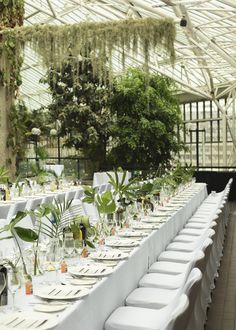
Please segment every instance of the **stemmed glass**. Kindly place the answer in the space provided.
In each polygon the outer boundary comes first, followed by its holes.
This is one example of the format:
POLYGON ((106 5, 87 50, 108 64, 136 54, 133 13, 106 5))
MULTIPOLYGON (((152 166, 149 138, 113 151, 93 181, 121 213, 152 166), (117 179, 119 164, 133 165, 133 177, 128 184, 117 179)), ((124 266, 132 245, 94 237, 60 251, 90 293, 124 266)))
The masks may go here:
POLYGON ((67 258, 71 258, 72 257, 75 250, 75 243, 73 235, 73 233, 65 233, 63 248, 67 258))
POLYGON ((19 273, 12 270, 13 269, 8 269, 7 282, 8 280, 8 289, 12 296, 12 311, 16 311, 17 309, 15 305, 15 296, 16 292, 20 287, 21 286, 20 275, 19 273))
POLYGON ((49 245, 49 249, 47 254, 47 258, 50 263, 55 270, 56 272, 56 282, 58 282, 58 274, 59 276, 58 270, 60 266, 60 264, 63 258, 63 251, 61 245, 60 247, 60 243, 59 239, 55 238, 53 238, 50 243, 49 245))

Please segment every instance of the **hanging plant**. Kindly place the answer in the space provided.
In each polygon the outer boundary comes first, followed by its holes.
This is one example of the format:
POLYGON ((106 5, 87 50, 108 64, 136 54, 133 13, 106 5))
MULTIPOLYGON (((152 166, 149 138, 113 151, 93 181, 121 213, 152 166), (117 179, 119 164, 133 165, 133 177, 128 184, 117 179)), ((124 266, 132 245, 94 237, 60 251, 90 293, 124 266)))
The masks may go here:
MULTIPOLYGON (((41 55, 42 63, 45 67, 61 67, 63 62, 69 53, 76 58, 81 57, 82 61, 86 58, 86 54, 90 54, 92 64, 93 74, 99 77, 101 81, 111 80, 112 76, 113 54, 121 54, 121 60, 124 67, 126 63, 126 58, 131 55, 136 56, 143 52, 145 66, 148 67, 149 55, 158 51, 163 48, 173 64, 175 56, 174 47, 175 34, 176 34, 174 21, 170 19, 160 19, 146 18, 144 19, 132 19, 94 23, 95 22, 85 22, 77 24, 56 26, 54 25, 39 25, 15 28, 14 31, 10 30, 6 30, 2 31, 3 44, 8 43, 13 40, 16 51, 15 55, 19 60, 25 43, 29 44, 37 53, 41 55), (109 70, 106 69, 109 65, 109 70)), ((8 64, 3 62, 0 67, 5 73, 8 69, 8 64)), ((8 48, 3 47, 2 51, 3 55, 8 55, 8 48)), ((11 82, 10 77, 6 77, 5 83, 10 84, 11 82)), ((18 67, 18 62, 15 66, 18 67)))
POLYGON ((0 70, 0 85, 6 85, 14 90, 15 90, 20 86, 21 82, 20 72, 23 61, 16 36, 16 35, 13 29, 17 26, 23 26, 24 10, 24 0, 0 0, 0 31, 3 31, 7 29, 7 33, 5 37, 3 37, 3 34, 0 34, 0 63, 1 61, 0 70))

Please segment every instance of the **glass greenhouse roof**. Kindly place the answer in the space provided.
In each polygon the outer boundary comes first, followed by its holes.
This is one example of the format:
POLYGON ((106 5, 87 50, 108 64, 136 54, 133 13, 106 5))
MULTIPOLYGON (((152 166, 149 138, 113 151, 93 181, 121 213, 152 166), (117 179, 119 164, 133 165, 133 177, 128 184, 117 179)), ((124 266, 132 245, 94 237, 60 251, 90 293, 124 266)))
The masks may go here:
MULTIPOLYGON (((40 0, 36 1, 30 0, 25 0, 25 25, 42 24, 71 24, 86 21, 118 20, 130 17, 138 18, 147 17, 152 17, 156 18, 167 17, 173 18, 176 24, 177 34, 175 43, 176 57, 175 65, 173 66, 159 54, 153 54, 150 63, 151 70, 157 71, 174 79, 177 83, 180 93, 188 93, 211 99, 213 95, 218 96, 223 95, 222 91, 230 86, 236 85, 236 0, 230 0, 114 0, 40 0), (187 27, 181 27, 179 21, 184 17, 187 21, 187 27)), ((39 79, 46 73, 40 65, 39 57, 28 47, 25 52, 25 59, 22 71, 23 83, 20 90, 20 96, 30 108, 35 109, 50 102, 50 96, 45 85, 39 83, 39 79)), ((139 59, 134 61, 135 65, 144 63, 141 53, 139 59)), ((130 65, 134 59, 130 57, 130 65)), ((119 62, 116 69, 119 70, 119 62)))

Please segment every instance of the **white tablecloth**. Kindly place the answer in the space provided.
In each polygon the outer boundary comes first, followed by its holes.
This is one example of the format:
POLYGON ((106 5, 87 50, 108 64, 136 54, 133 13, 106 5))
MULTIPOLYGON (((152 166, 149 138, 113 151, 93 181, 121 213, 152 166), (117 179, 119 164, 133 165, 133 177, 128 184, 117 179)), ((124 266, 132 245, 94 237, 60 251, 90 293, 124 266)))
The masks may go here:
MULTIPOLYGON (((100 186, 109 182, 109 178, 107 174, 107 173, 111 174, 114 179, 114 172, 94 172, 93 179, 93 187, 100 186)), ((125 182, 125 184, 128 183, 128 182, 131 177, 131 173, 127 171, 127 172, 124 184, 125 182)), ((118 175, 120 181, 124 172, 118 172, 118 175)))
MULTIPOLYGON (((142 242, 140 246, 134 249, 127 260, 120 262, 112 274, 108 277, 104 278, 95 285, 88 296, 81 300, 76 302, 71 306, 67 308, 64 312, 58 313, 58 324, 55 329, 60 330, 68 329, 73 330, 81 329, 86 330, 103 330, 104 322, 117 307, 124 304, 124 300, 130 292, 136 288, 140 279, 146 272, 149 266, 156 260, 158 256, 191 216, 207 195, 205 184, 196 183, 194 187, 199 187, 199 191, 193 196, 185 206, 180 209, 165 223, 159 229, 154 231, 146 238, 142 242)), ((35 297, 25 297, 25 295, 23 300, 25 304, 35 297)), ((17 295, 18 304, 22 304, 22 296, 17 295)))
POLYGON ((47 171, 48 170, 54 171, 58 177, 59 176, 60 176, 64 170, 64 165, 59 165, 61 164, 55 165, 51 165, 47 164, 42 167, 47 171))

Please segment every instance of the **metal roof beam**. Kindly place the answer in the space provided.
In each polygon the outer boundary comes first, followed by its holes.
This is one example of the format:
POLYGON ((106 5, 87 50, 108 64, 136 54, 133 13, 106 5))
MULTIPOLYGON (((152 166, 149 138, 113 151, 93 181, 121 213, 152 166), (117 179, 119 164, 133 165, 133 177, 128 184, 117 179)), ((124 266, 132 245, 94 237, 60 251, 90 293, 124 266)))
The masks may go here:
POLYGON ((228 53, 218 46, 216 42, 213 38, 211 39, 209 39, 197 26, 196 28, 196 33, 200 40, 202 40, 207 43, 210 48, 212 49, 218 54, 226 61, 231 65, 231 66, 236 67, 236 62, 228 53))
POLYGON ((25 3, 36 10, 37 10, 43 13, 48 16, 53 18, 64 24, 67 24, 67 22, 59 17, 54 17, 52 14, 52 12, 47 11, 43 9, 42 8, 37 6, 33 3, 31 2, 33 1, 25 0, 25 3))

